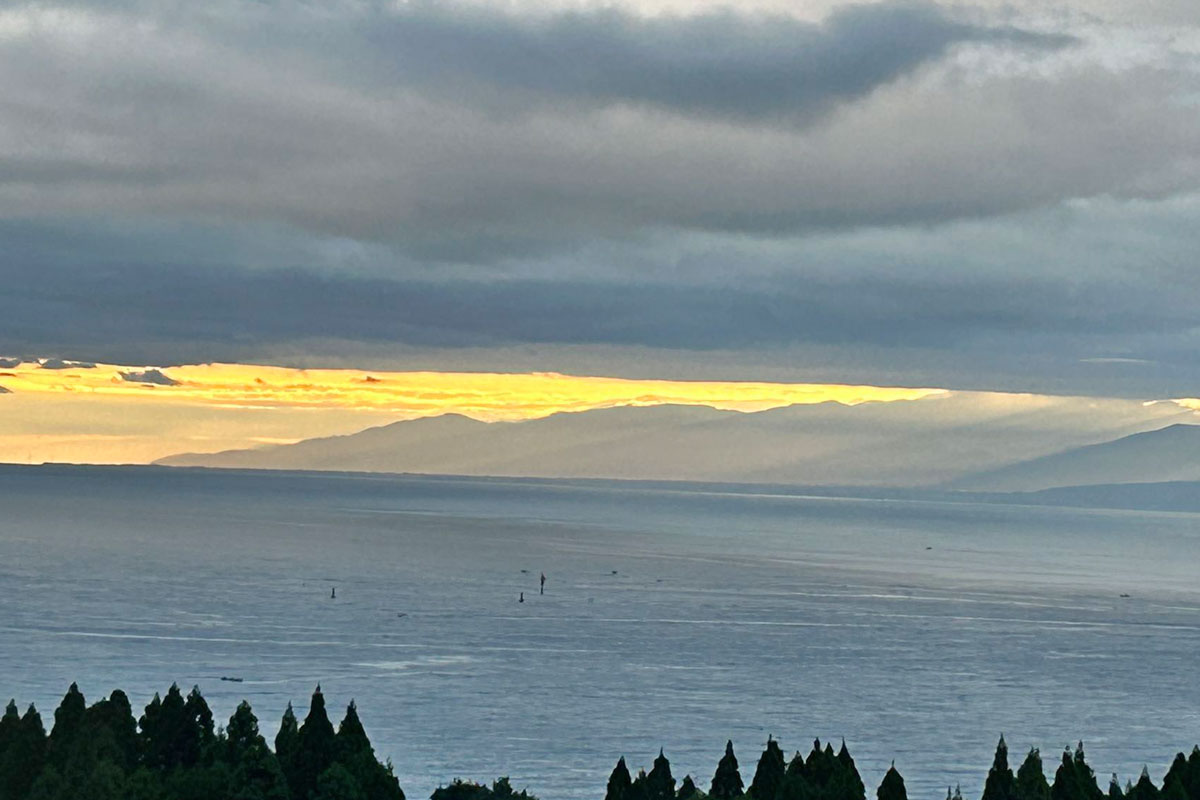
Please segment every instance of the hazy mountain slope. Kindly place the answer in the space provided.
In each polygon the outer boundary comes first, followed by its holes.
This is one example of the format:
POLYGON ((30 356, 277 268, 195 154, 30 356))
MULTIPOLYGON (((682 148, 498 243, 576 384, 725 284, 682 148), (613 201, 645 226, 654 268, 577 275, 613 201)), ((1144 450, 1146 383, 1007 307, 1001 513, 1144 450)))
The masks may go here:
POLYGON ((1174 482, 1200 480, 1200 425, 1174 424, 1161 429, 1134 434, 1112 441, 1076 448, 1007 466, 970 475, 953 482, 953 488, 1001 491, 1025 491, 1045 488, 1105 484, 1174 482))
POLYGON ((1052 488, 1034 492, 1009 494, 1003 496, 1011 501, 1037 505, 1055 505, 1085 508, 1101 508, 1200 513, 1200 482, 1178 481, 1172 482, 1106 484, 1052 488))
POLYGON ((681 406, 605 409, 514 423, 481 423, 457 415, 400 422, 346 436, 309 440, 297 444, 212 454, 183 454, 158 461, 165 465, 558 477, 592 477, 817 484, 918 486, 937 484, 1004 465, 1192 418, 1192 412, 1167 404, 1146 407, 1135 401, 951 392, 940 397, 890 403, 798 405, 751 414, 681 406))

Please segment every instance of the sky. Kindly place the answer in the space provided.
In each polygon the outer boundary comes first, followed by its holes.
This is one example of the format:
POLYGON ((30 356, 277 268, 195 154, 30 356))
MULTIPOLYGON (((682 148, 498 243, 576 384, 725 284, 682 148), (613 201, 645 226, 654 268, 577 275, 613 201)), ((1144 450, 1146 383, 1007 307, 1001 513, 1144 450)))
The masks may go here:
MULTIPOLYGON (((0 3, 0 356, 164 368, 211 363, 383 372, 536 373, 654 379, 929 387, 1156 399, 1200 395, 1200 5, 1191 0, 981 0, 973 3, 618 0, 235 2, 66 2, 0 3)), ((4 435, 32 436, 20 391, 7 386, 4 435)), ((259 438, 295 438, 294 427, 259 438)))
POLYGON ((156 368, 49 359, 22 361, 0 358, 0 409, 0 462, 145 463, 183 452, 213 452, 295 442, 307 438, 347 434, 396 421, 455 413, 485 422, 511 422, 620 406, 696 405, 731 411, 752 412, 793 405, 885 403, 946 395, 943 389, 836 385, 646 380, 539 373, 368 372, 346 369, 301 369, 239 364, 209 364, 156 368))

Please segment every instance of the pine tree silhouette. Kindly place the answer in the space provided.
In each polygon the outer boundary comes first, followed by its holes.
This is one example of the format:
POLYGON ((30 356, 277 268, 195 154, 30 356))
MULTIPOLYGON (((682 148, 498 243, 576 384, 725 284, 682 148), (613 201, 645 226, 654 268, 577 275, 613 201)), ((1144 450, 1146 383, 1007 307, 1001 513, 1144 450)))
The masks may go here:
POLYGON ((903 778, 896 769, 893 763, 885 775, 877 791, 877 800, 907 800, 906 789, 903 778))
POLYGON ((184 703, 183 712, 184 723, 180 738, 180 763, 187 765, 199 764, 210 751, 215 740, 213 715, 207 703, 202 696, 197 686, 193 686, 184 703))
POLYGON ((823 748, 819 739, 816 739, 805 763, 805 775, 811 785, 818 791, 823 791, 828 785, 836 768, 836 758, 833 754, 831 748, 823 748))
POLYGON ((1173 784, 1179 783, 1184 791, 1184 796, 1187 796, 1188 763, 1187 758, 1182 752, 1178 752, 1174 758, 1166 774, 1163 779, 1163 792, 1168 791, 1173 784))
POLYGON ((86 712, 87 708, 85 698, 79 690, 77 684, 73 682, 68 689, 54 715, 54 725, 49 736, 47 753, 48 759, 55 767, 61 770, 66 763, 83 731, 86 712))
POLYGON ((839 800, 865 800, 865 785, 843 739, 840 749, 836 757, 840 768, 837 779, 838 785, 835 797, 839 800))
POLYGON ((710 786, 709 796, 717 800, 728 800, 744 795, 744 785, 740 775, 738 763, 731 740, 728 740, 724 756, 720 759, 710 786))
POLYGON ((0 757, 0 786, 4 789, 6 797, 22 798, 26 796, 44 767, 47 753, 47 737, 41 717, 35 706, 31 704, 12 730, 6 750, 0 757))
POLYGON ((646 780, 646 792, 648 800, 675 800, 675 780, 672 776, 669 761, 660 748, 660 753, 655 759, 646 780))
POLYGON ((1134 786, 1132 791, 1127 794, 1128 800, 1159 800, 1160 794, 1159 790, 1153 783, 1149 775, 1148 769, 1144 766, 1138 781, 1134 786))
POLYGON ((609 778, 606 791, 605 800, 628 800, 632 784, 632 779, 628 770, 624 757, 620 757, 609 778))
POLYGON ((759 760, 748 794, 755 800, 773 800, 784 778, 786 767, 782 751, 778 743, 769 736, 766 747, 759 760))
POLYGON ((1050 787, 1046 779, 1042 760, 1038 748, 1031 748, 1021 766, 1018 770, 1014 789, 1016 800, 1050 800, 1050 787))
POLYGON ((308 713, 297 735, 297 745, 291 764, 292 774, 289 778, 293 796, 302 798, 317 790, 317 780, 334 762, 336 742, 336 734, 327 714, 323 695, 318 684, 312 696, 308 713), (292 786, 293 775, 295 782, 292 786))
POLYGON ((101 700, 87 708, 83 722, 84 736, 89 742, 86 747, 101 761, 110 762, 123 774, 136 768, 139 756, 139 739, 131 705, 126 694, 120 690, 114 690, 109 697, 101 700))
POLYGON ((356 780, 367 800, 404 800, 404 795, 390 767, 380 764, 358 716, 356 704, 351 701, 336 734, 336 758, 356 780))
POLYGON ((16 733, 20 723, 20 716, 18 708, 14 699, 10 699, 4 714, 0 719, 0 759, 2 759, 8 748, 12 738, 16 733))
POLYGON ((282 717, 280 728, 274 740, 276 757, 285 776, 291 793, 295 796, 300 777, 296 768, 296 764, 299 747, 299 728, 292 704, 289 702, 282 717))
POLYGON ((987 775, 982 800, 1014 800, 1016 780, 1008 762, 1008 749, 1002 734, 996 749, 993 764, 987 775))

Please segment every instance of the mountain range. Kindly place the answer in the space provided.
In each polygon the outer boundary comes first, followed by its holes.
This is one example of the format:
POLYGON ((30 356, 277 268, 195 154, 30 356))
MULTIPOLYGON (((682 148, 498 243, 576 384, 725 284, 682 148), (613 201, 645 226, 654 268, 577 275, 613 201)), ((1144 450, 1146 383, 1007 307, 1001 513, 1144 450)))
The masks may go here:
POLYGON ((953 488, 995 491, 1034 491, 1052 487, 1063 487, 1200 481, 1200 425, 1176 423, 1160 429, 1134 434, 1111 441, 1079 447, 986 471, 952 482, 953 488))
POLYGON ((453 414, 398 422, 348 435, 224 452, 179 454, 156 463, 172 466, 510 476, 711 481, 805 485, 932 487, 984 491, 1034 491, 1051 487, 1136 481, 1200 479, 1200 426, 1181 424, 1195 419, 1195 413, 1176 404, 986 393, 954 392, 933 397, 883 403, 797 405, 750 413, 691 406, 622 407, 556 415, 527 421, 486 423, 453 414))

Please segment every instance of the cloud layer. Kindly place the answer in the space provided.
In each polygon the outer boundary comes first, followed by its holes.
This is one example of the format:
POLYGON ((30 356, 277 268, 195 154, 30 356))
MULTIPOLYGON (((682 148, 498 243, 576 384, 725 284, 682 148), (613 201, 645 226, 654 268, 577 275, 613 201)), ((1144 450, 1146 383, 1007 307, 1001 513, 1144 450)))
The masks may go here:
POLYGON ((1188 25, 1186 5, 1115 11, 1094 0, 1062 13, 895 2, 830 7, 821 19, 793 19, 784 9, 648 14, 636 8, 357 2, 243 4, 220 1, 201 6, 164 2, 10 4, 0 11, 0 98, 6 117, 0 136, 0 340, 18 352, 130 363, 163 363, 295 352, 322 338, 369 350, 550 347, 775 353, 919 374, 925 384, 989 386, 988 375, 1031 369, 1030 382, 1107 367, 1140 394, 1135 365, 1156 365, 1182 382, 1200 378, 1193 340, 1199 291, 1193 278, 1200 172, 1200 28, 1188 25))

